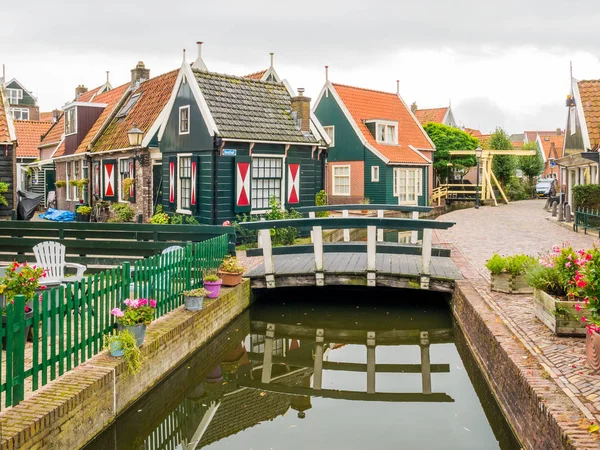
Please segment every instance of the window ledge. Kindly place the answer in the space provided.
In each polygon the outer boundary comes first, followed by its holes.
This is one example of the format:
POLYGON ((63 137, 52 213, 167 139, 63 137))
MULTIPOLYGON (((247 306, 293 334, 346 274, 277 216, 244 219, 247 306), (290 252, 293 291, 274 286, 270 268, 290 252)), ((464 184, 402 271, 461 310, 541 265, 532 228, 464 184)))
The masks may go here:
POLYGON ((176 213, 182 214, 185 215, 192 215, 192 214, 191 210, 177 209, 176 208, 176 213))

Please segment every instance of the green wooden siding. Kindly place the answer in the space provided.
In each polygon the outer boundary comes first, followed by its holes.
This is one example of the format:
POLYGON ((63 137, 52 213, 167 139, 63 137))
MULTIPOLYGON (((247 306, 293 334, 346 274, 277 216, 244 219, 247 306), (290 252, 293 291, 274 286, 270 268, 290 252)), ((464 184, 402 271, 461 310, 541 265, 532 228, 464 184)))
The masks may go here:
POLYGON ((360 139, 356 134, 351 124, 346 118, 341 108, 331 94, 327 98, 324 94, 315 110, 315 114, 322 126, 334 126, 335 134, 335 146, 329 149, 328 156, 328 161, 332 162, 343 161, 362 161, 365 156, 365 149, 360 139))
MULTIPOLYGON (((393 195, 393 172, 394 168, 415 168, 415 166, 386 166, 385 173, 388 181, 385 188, 386 194, 386 203, 393 204, 398 204, 398 198, 393 195)), ((428 166, 421 166, 422 176, 421 180, 422 184, 422 195, 418 196, 418 206, 428 206, 429 193, 428 188, 428 166)), ((381 178, 382 170, 380 168, 380 180, 381 178)))
POLYGON ((371 200, 371 203, 382 204, 389 204, 388 191, 388 183, 390 192, 391 194, 393 180, 391 172, 383 161, 370 151, 365 151, 364 174, 364 195, 371 200), (373 166, 379 167, 379 182, 371 182, 371 171, 373 166))
MULTIPOLYGON (((31 106, 35 106, 36 102, 34 98, 27 93, 28 92, 24 90, 21 87, 17 82, 14 81, 5 86, 8 89, 19 89, 23 90, 23 95, 23 99, 19 99, 19 101, 18 105, 31 106)), ((15 106, 17 105, 13 105, 11 106, 15 106)))

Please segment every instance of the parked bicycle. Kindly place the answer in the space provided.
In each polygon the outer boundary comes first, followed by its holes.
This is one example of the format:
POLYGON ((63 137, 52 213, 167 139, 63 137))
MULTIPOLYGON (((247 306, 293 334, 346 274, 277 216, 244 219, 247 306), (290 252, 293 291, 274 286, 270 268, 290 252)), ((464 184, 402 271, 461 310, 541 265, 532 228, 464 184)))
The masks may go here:
POLYGON ((90 218, 90 222, 107 222, 109 215, 109 203, 101 199, 100 199, 98 195, 94 195, 94 206, 90 218))

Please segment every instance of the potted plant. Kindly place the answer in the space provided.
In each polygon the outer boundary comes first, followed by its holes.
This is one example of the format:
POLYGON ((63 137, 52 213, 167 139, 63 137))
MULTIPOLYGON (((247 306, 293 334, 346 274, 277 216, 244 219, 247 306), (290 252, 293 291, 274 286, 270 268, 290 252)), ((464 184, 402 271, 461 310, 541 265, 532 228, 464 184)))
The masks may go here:
MULTIPOLYGON (((363 199, 359 201, 359 204, 365 205, 369 205, 371 202, 371 201, 368 197, 364 197, 363 199)), ((360 211, 364 214, 367 214, 368 212, 368 210, 366 209, 360 211)))
POLYGON ((135 179, 133 178, 127 177, 129 178, 125 178, 122 182, 122 192, 123 200, 127 200, 127 201, 132 197, 131 192, 132 189, 135 183, 135 179))
POLYGON ((146 328, 152 321, 154 317, 156 305, 156 301, 152 299, 148 300, 144 298, 140 299, 128 299, 124 301, 126 306, 125 310, 118 308, 111 309, 111 314, 116 317, 117 322, 117 326, 120 331, 128 330, 135 336, 138 347, 144 343, 146 328))
POLYGON ((76 220, 79 222, 89 222, 92 210, 92 207, 88 206, 78 206, 76 210, 76 220))
POLYGON ((216 298, 219 296, 220 290, 222 284, 222 280, 219 277, 216 272, 210 271, 204 275, 203 283, 204 287, 209 293, 205 296, 208 298, 216 298))
POLYGON ((533 287, 533 303, 535 316, 559 336, 587 336, 586 321, 591 320, 591 312, 588 306, 585 295, 580 286, 582 284, 580 271, 594 256, 596 249, 589 251, 582 250, 576 251, 569 245, 563 245, 562 247, 554 246, 551 253, 541 257, 539 261, 528 269, 526 279, 529 285, 533 287))
MULTIPOLYGON (((6 305, 10 303, 14 304, 14 299, 16 295, 22 295, 26 298, 25 313, 25 320, 33 316, 32 303, 38 292, 47 288, 39 283, 40 279, 46 277, 46 272, 42 267, 30 266, 26 263, 13 262, 5 271, 4 278, 0 280, 0 297, 2 297, 2 318, 3 324, 6 324, 7 317, 6 312, 6 305)), ((29 335, 29 326, 25 331, 25 336, 29 335)), ((5 348, 5 336, 2 340, 3 348, 5 348)))
POLYGON ((56 188, 62 188, 66 186, 66 181, 64 180, 57 180, 55 183, 56 188))
POLYGON ((246 268, 239 263, 236 256, 232 256, 230 255, 224 259, 219 267, 218 271, 218 275, 222 280, 222 285, 230 287, 236 286, 241 283, 243 274, 246 268))
POLYGON ((535 265, 535 259, 529 256, 522 254, 504 257, 498 254, 495 254, 487 261, 486 266, 491 274, 491 290, 494 291, 512 294, 519 294, 532 293, 533 289, 527 283, 525 279, 525 274, 530 266, 535 265))
POLYGON ((84 188, 88 185, 88 179, 84 178, 81 179, 77 180, 71 180, 69 181, 69 185, 75 187, 77 190, 80 204, 84 204, 83 193, 84 188))
POLYGON ((104 347, 109 350, 112 357, 124 357, 127 363, 128 373, 131 374, 135 374, 140 371, 142 359, 141 352, 137 344, 135 336, 128 330, 124 330, 116 333, 104 336, 104 347))
POLYGON ((198 288, 192 290, 184 291, 183 293, 185 304, 185 309, 192 311, 198 311, 202 309, 203 299, 204 297, 209 295, 211 292, 204 288, 198 288))

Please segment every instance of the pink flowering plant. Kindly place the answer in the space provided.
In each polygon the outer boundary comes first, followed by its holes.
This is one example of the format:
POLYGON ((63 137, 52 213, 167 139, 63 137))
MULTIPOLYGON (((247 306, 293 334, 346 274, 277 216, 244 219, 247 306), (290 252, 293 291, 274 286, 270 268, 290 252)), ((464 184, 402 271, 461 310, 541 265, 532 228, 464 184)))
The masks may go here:
MULTIPOLYGON (((26 263, 13 262, 6 271, 3 279, 0 279, 0 295, 5 295, 7 302, 14 302, 14 297, 18 295, 24 295, 27 301, 31 301, 34 298, 36 289, 46 289, 46 286, 40 284, 40 280, 46 277, 46 271, 42 268, 35 265, 31 266, 26 263)), ((5 308, 2 312, 5 313, 5 308)))
MULTIPOLYGON (((595 246, 590 250, 578 252, 580 257, 579 262, 579 269, 573 281, 578 294, 581 299, 583 304, 586 304, 591 313, 591 319, 589 322, 584 316, 580 317, 582 322, 588 322, 587 327, 589 332, 600 332, 600 250, 595 246)), ((582 304, 578 303, 576 306, 577 311, 582 310, 582 304)))
POLYGON ((124 326, 131 326, 139 324, 149 325, 152 321, 154 317, 156 308, 156 301, 153 299, 148 299, 143 298, 139 299, 128 299, 124 301, 126 307, 124 310, 118 307, 111 310, 111 314, 116 317, 118 323, 124 326))

